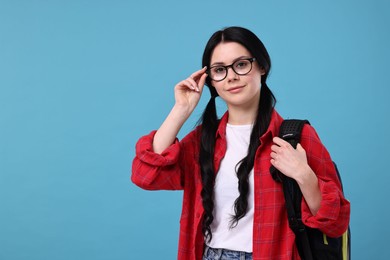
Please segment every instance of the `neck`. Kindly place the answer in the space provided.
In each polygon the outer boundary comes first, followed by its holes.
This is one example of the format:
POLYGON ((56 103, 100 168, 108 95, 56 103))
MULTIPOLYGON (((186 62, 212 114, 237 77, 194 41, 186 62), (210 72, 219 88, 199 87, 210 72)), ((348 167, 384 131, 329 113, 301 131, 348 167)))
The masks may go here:
POLYGON ((228 108, 229 114, 228 123, 234 125, 242 125, 253 124, 256 118, 257 114, 258 107, 256 106, 252 106, 248 108, 230 106, 228 108))

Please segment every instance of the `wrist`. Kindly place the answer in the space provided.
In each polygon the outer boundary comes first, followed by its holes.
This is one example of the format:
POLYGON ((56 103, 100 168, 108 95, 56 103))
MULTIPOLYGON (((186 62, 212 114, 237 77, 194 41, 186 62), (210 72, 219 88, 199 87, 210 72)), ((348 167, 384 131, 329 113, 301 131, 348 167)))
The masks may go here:
POLYGON ((300 171, 299 171, 300 173, 295 180, 296 180, 299 186, 303 186, 309 184, 307 183, 317 182, 317 177, 309 165, 304 165, 300 171))
POLYGON ((191 114, 193 112, 187 107, 183 106, 176 104, 175 104, 170 113, 173 118, 175 118, 175 119, 183 122, 187 120, 191 114))

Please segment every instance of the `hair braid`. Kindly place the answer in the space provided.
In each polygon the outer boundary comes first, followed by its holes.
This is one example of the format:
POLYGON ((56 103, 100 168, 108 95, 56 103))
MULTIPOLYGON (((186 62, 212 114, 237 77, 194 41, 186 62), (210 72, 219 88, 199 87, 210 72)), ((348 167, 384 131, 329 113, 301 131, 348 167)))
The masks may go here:
POLYGON ((210 226, 214 219, 213 215, 214 203, 214 189, 215 175, 213 158, 214 158, 215 135, 218 125, 218 120, 216 111, 215 100, 215 96, 212 96, 210 100, 207 105, 202 117, 202 127, 201 144, 199 157, 199 161, 201 169, 201 175, 203 187, 201 193, 202 201, 204 209, 204 217, 203 221, 202 228, 203 233, 209 242, 212 238, 212 234, 210 226))

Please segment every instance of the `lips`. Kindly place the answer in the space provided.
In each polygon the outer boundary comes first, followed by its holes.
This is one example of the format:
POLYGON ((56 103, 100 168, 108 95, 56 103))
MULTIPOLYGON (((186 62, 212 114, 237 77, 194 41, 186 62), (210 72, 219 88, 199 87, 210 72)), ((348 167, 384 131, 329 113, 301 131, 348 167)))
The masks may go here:
POLYGON ((234 93, 240 92, 242 88, 243 90, 244 86, 235 86, 237 87, 232 87, 226 90, 229 92, 234 93))

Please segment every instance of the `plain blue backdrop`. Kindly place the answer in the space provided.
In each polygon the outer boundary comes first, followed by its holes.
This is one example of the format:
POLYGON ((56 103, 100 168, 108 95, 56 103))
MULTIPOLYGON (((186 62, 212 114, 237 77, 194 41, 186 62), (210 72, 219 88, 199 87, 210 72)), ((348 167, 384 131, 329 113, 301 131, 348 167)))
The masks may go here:
MULTIPOLYGON (((339 166, 343 178, 346 195, 352 203, 351 221, 353 240, 353 259, 384 259, 388 258, 389 210, 388 195, 390 178, 388 174, 389 150, 389 114, 390 6, 386 0, 302 1, 236 1, 224 0, 180 1, 70 0, 56 1, 0 0, 0 260, 27 260, 176 259, 182 192, 150 191, 139 190, 129 179, 135 144, 138 138, 159 126, 174 103, 173 86, 199 68, 204 45, 213 32, 226 26, 237 25, 249 28, 261 38, 269 51, 273 64, 269 85, 278 99, 277 109, 285 118, 308 118, 339 166)), ((193 128, 209 97, 206 91, 199 106, 179 134, 180 138, 193 128)), ((224 107, 221 103, 218 108, 223 112, 224 107)))

